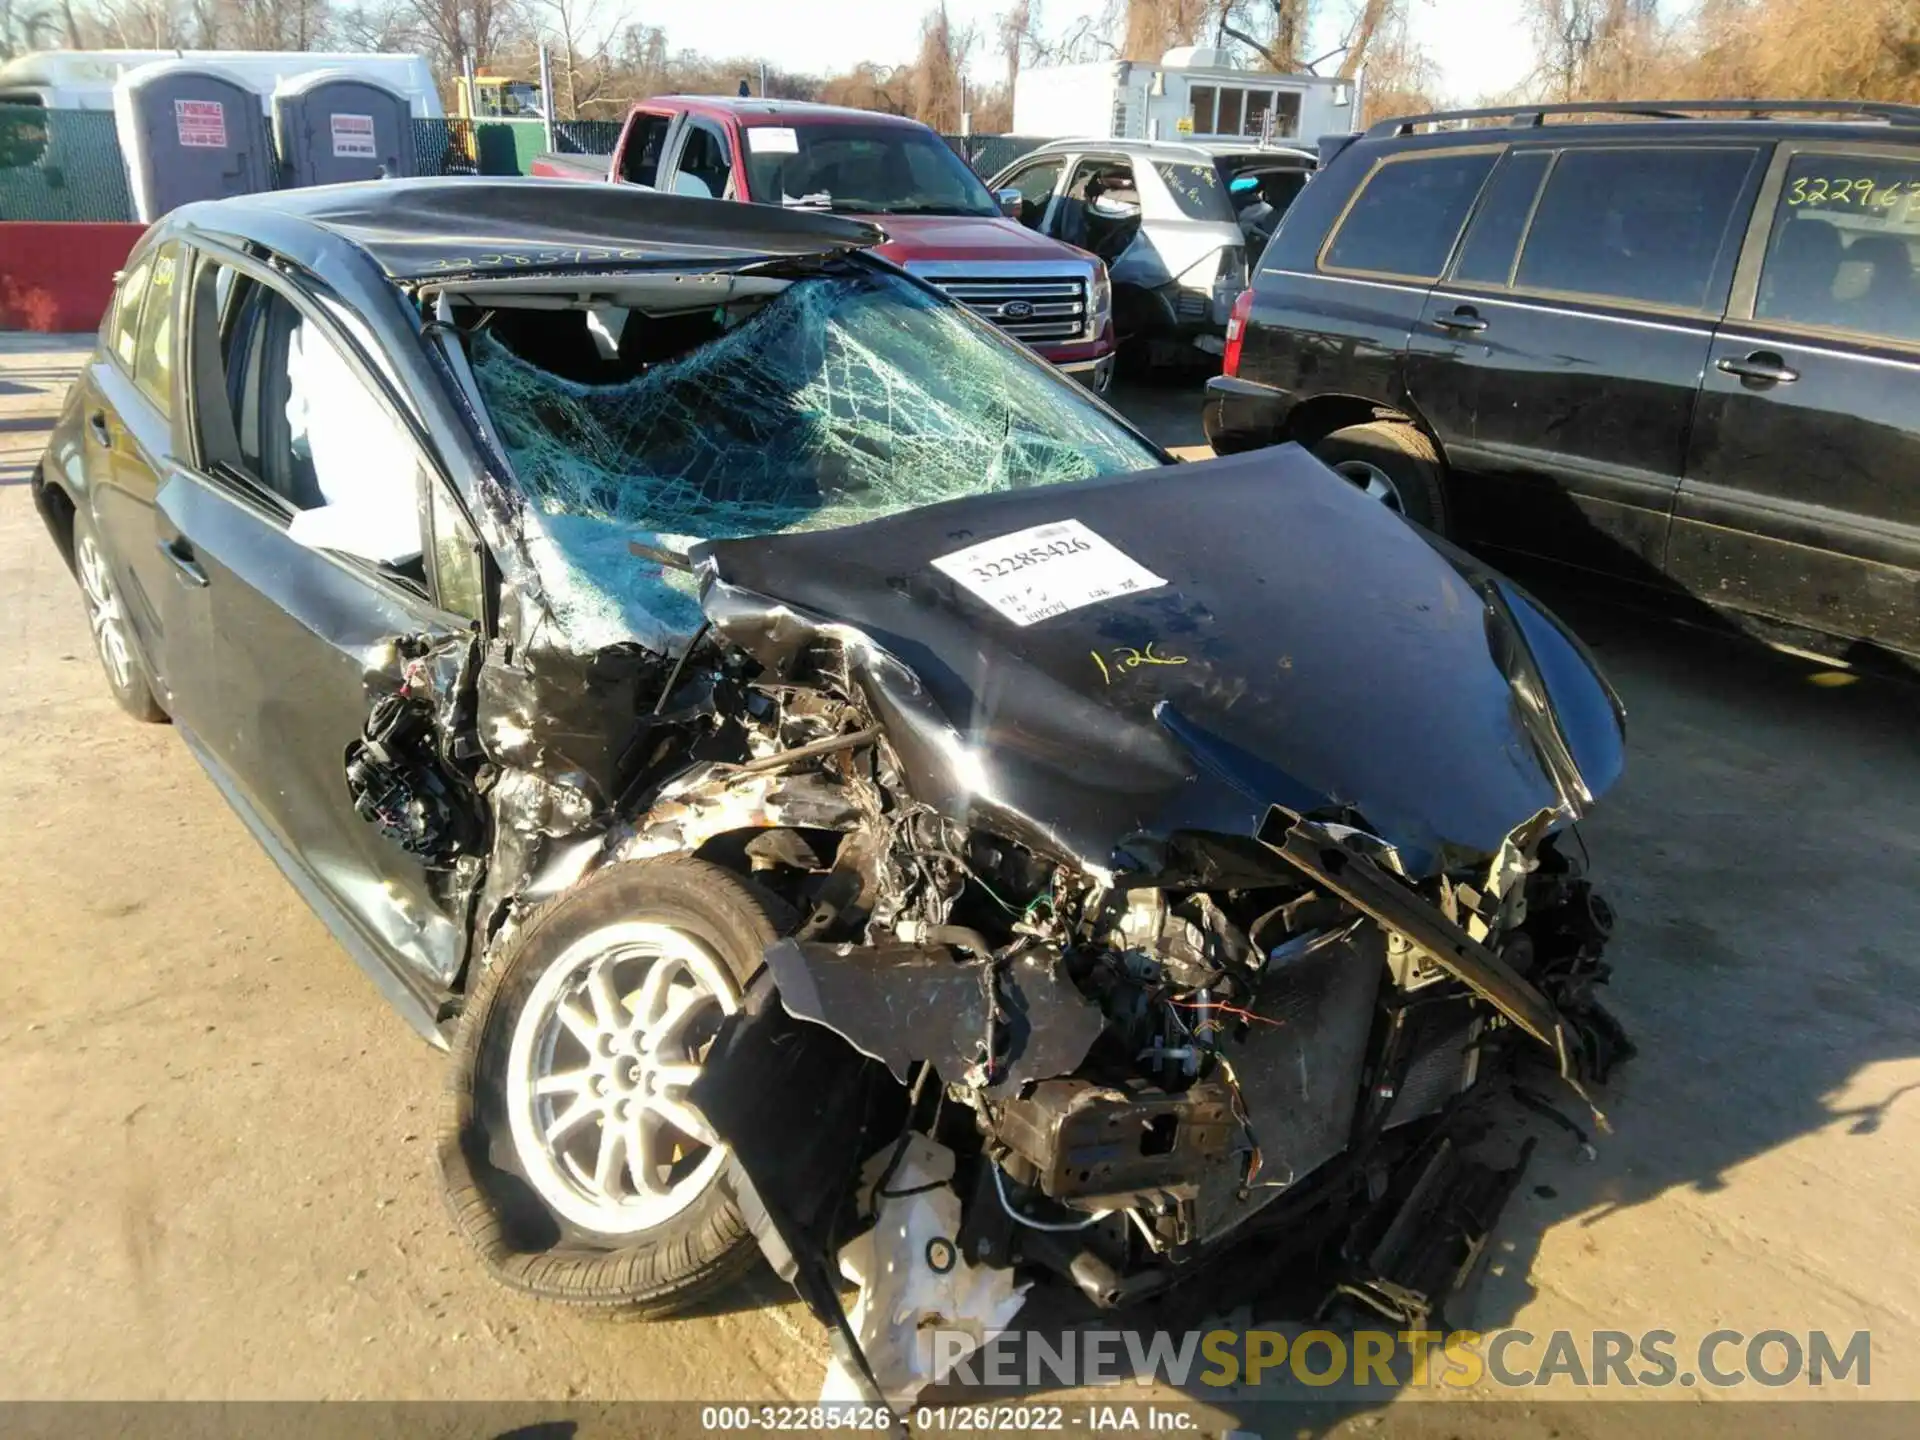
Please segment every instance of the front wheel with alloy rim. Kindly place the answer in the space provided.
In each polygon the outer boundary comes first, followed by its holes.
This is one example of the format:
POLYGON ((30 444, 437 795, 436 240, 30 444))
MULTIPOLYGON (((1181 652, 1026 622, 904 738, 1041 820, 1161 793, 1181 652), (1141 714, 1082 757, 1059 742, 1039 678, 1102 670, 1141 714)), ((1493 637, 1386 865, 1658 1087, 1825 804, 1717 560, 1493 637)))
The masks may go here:
POLYGON ((454 1043, 453 1109, 439 1151, 455 1218, 500 1280, 549 1299, 645 1315, 668 1314, 732 1282, 758 1253, 727 1183, 728 1151, 685 1098, 708 1046, 780 929, 779 902, 748 880, 703 860, 675 857, 603 870, 535 915, 475 988, 454 1043))
POLYGON ((1333 431, 1311 447, 1316 457, 1371 498, 1404 517, 1436 533, 1445 534, 1448 519, 1441 462, 1428 437, 1412 425, 1391 421, 1377 421, 1333 431))
POLYGON ((83 507, 75 511, 73 528, 74 572, 82 593, 97 656, 116 702, 129 714, 145 723, 163 723, 169 718, 154 696, 154 687, 134 643, 123 597, 110 569, 103 546, 83 507))

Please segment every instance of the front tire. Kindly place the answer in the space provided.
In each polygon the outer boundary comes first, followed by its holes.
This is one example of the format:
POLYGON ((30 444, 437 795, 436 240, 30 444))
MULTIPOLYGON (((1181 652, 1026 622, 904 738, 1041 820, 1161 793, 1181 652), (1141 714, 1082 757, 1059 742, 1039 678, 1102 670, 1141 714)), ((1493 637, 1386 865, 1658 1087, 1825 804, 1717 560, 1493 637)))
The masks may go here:
POLYGON ((750 882, 704 860, 673 857, 603 870, 537 914, 477 985, 455 1036, 451 1120, 439 1146, 443 1176, 458 1225, 502 1282, 555 1301, 649 1317, 672 1313, 732 1283, 751 1266, 757 1250, 727 1182, 729 1155, 684 1096, 719 1022, 733 1009, 781 927, 778 902, 750 882))
POLYGON ((1447 533, 1448 513, 1440 458, 1425 434, 1410 424, 1392 421, 1377 421, 1336 430, 1311 447, 1316 457, 1365 493, 1418 525, 1443 536, 1447 533))
POLYGON ((75 508, 73 522, 73 570, 80 587, 93 636, 95 651, 115 701, 125 712, 144 723, 165 723, 170 717, 155 697, 155 687, 134 638, 122 594, 110 568, 105 549, 83 505, 75 508))

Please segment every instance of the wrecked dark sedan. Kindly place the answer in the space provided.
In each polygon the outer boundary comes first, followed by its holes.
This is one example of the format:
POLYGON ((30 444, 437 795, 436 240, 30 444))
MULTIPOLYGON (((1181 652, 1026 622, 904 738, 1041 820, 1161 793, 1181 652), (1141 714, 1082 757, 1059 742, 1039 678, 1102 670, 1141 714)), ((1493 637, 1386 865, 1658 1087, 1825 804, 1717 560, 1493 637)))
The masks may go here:
POLYGON ((80 584, 109 683, 130 712, 168 718, 275 861, 408 1021, 453 1052, 454 1094, 439 1152, 456 1220, 503 1281, 569 1303, 661 1313, 723 1286, 764 1252, 829 1326, 838 1356, 828 1392, 900 1399, 929 1379, 916 1331, 996 1331, 1036 1283, 1105 1307, 1167 1291, 1252 1238, 1314 1232, 1346 1298, 1411 1322, 1433 1307, 1482 1241, 1513 1174, 1468 1159, 1447 1127, 1526 1063, 1580 1108, 1629 1044, 1594 996, 1612 916, 1588 879, 1571 828, 1622 769, 1622 709, 1579 642, 1520 588, 1364 497, 1296 446, 1179 465, 1091 396, 936 290, 865 253, 882 233, 832 216, 540 182, 430 181, 315 189, 181 208, 142 240, 33 485, 80 584))

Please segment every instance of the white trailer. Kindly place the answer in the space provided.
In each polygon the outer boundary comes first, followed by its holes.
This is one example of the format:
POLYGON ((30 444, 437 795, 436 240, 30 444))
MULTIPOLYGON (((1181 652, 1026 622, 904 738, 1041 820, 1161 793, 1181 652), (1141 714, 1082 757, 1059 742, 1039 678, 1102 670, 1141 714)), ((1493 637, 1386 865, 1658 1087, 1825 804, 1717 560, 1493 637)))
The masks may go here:
POLYGON ((1023 69, 1016 78, 1012 132, 1035 137, 1100 137, 1157 140, 1239 140, 1260 139, 1311 145, 1323 135, 1347 133, 1359 127, 1362 82, 1319 76, 1246 70, 1234 66, 1225 51, 1188 47, 1167 52, 1158 65, 1127 61, 1104 61, 1023 69))

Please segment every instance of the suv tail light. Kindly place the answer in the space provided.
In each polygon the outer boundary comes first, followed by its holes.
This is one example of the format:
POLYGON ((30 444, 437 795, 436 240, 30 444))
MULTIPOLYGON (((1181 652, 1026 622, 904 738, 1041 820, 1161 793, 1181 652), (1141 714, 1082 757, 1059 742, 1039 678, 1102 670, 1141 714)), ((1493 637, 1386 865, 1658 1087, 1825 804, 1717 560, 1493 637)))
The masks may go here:
POLYGON ((1241 291, 1233 303, 1225 334, 1225 347, 1223 357, 1223 374, 1230 377, 1237 376, 1241 360, 1244 340, 1253 301, 1253 291, 1251 287, 1241 291))

